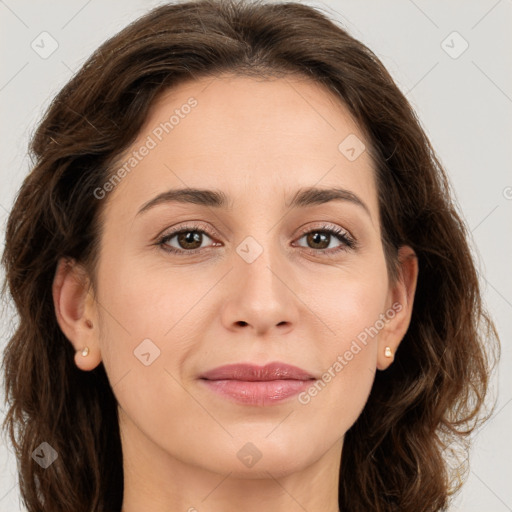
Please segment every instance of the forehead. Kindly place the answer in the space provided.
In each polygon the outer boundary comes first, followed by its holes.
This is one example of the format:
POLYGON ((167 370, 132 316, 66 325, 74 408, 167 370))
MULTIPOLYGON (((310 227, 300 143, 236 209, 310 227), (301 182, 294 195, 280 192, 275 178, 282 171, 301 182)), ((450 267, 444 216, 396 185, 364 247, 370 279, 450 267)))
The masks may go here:
POLYGON ((138 206, 166 188, 187 187, 213 187, 236 191, 252 192, 251 197, 256 197, 256 191, 264 189, 264 195, 274 192, 281 194, 283 205, 286 199, 283 191, 310 186, 344 186, 366 196, 373 193, 373 163, 368 151, 369 143, 343 103, 326 87, 311 80, 296 76, 263 79, 226 75, 185 82, 164 92, 152 106, 137 139, 115 164, 114 169, 124 167, 124 175, 108 198, 110 202, 116 197, 138 206))
POLYGON ((327 87, 312 80, 301 76, 254 78, 242 76, 222 75, 185 82, 163 93, 152 106, 141 133, 148 133, 155 129, 158 133, 159 124, 170 121, 173 126, 171 130, 164 130, 163 136, 184 130, 185 123, 180 122, 188 118, 187 124, 192 128, 203 127, 213 142, 217 141, 224 135, 236 135, 239 140, 245 135, 250 134, 256 143, 259 139, 265 140, 265 134, 271 138, 277 132, 281 137, 272 147, 283 144, 287 134, 294 137, 302 134, 306 140, 296 141, 301 145, 305 142, 314 143, 330 134, 342 135, 339 129, 355 134, 364 139, 360 129, 341 100, 327 87), (187 107, 193 101, 194 107, 187 107))

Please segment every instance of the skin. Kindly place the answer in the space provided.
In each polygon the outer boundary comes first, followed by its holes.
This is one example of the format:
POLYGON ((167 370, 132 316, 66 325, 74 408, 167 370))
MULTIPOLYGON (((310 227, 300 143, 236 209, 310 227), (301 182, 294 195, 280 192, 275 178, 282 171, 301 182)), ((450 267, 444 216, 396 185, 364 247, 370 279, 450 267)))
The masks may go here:
POLYGON ((344 434, 359 416, 367 400, 377 370, 385 370, 394 360, 383 353, 388 345, 394 354, 410 323, 418 266, 412 248, 400 249, 401 278, 393 284, 388 277, 381 238, 373 163, 367 150, 352 162, 337 148, 347 135, 354 134, 369 148, 369 143, 344 107, 322 86, 297 76, 265 80, 225 75, 189 82, 167 91, 154 105, 136 141, 122 157, 141 147, 155 128, 192 97, 199 103, 105 196, 97 288, 91 291, 84 268, 59 262, 53 289, 58 324, 75 348, 77 366, 87 372, 103 361, 119 405, 125 485, 123 505, 124 512, 205 511, 334 512, 338 510, 338 479, 344 434), (306 369, 319 379, 365 328, 372 326, 396 303, 402 307, 307 405, 295 397, 267 407, 241 405, 207 390, 198 379, 200 373, 228 363, 249 362, 260 365, 279 360, 306 369), (137 211, 149 200, 170 188, 196 187, 222 190, 232 201, 231 210, 183 203, 163 203, 137 216, 137 211), (286 206, 299 187, 343 188, 358 196, 369 211, 350 201, 339 201, 293 209, 286 206), (188 225, 198 221, 205 232, 196 244, 202 252, 189 256, 177 236, 166 243, 185 255, 170 254, 154 242, 157 236, 188 225), (324 247, 306 235, 325 226, 346 230, 358 241, 355 250, 328 233, 324 247), (160 355, 147 367, 133 353, 147 337, 160 349, 160 355), (250 264, 235 251, 248 235, 262 247, 262 253, 250 264), (245 466, 236 454, 250 441, 262 456, 252 467, 245 466), (345 249, 330 257, 325 254, 340 247, 345 249), (87 357, 80 355, 85 345, 91 350, 87 357))

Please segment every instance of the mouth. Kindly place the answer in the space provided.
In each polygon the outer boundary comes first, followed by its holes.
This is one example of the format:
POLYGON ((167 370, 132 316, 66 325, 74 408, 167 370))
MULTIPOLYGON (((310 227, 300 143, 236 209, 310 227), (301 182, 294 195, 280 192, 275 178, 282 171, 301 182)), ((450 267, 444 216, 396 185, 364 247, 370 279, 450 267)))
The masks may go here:
POLYGON ((239 403, 249 405, 266 406, 279 403, 307 389, 316 379, 312 374, 305 370, 285 363, 276 362, 261 366, 246 364, 235 364, 222 366, 209 371, 201 375, 199 379, 209 390, 223 397, 239 403))
POLYGON ((237 380, 254 382, 259 381, 290 380, 311 380, 316 378, 312 374, 299 367, 279 362, 274 362, 263 366, 254 365, 249 363, 231 364, 215 368, 201 375, 200 378, 208 380, 237 380))

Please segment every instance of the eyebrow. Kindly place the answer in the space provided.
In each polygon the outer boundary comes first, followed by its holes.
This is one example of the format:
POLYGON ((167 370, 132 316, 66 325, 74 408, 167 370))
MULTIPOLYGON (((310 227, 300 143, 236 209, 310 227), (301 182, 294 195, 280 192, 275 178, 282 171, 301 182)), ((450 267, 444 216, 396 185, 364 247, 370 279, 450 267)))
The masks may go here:
MULTIPOLYGON (((172 202, 184 203, 216 208, 221 208, 231 210, 233 206, 233 201, 223 192, 219 190, 192 188, 185 188, 181 189, 173 189, 163 192, 147 202, 140 208, 136 215, 137 216, 159 205, 172 202)), ((370 211, 366 204, 355 194, 345 189, 339 188, 321 188, 309 187, 299 189, 289 203, 285 203, 286 208, 301 208, 328 203, 334 201, 345 201, 356 205, 360 207, 371 217, 370 211)))

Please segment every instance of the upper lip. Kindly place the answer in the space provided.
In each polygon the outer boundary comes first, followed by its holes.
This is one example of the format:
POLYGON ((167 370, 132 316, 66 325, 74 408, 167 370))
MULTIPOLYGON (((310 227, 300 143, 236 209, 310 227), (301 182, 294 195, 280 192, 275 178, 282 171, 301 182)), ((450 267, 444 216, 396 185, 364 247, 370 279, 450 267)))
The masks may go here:
POLYGON ((221 366, 201 374, 200 378, 208 380, 230 380, 253 381, 290 380, 308 380, 316 378, 305 370, 295 366, 279 362, 273 362, 262 366, 247 363, 233 364, 221 366))

